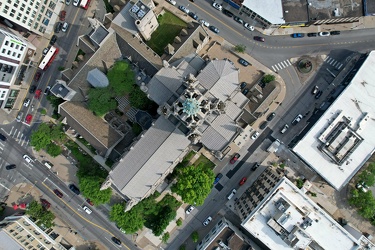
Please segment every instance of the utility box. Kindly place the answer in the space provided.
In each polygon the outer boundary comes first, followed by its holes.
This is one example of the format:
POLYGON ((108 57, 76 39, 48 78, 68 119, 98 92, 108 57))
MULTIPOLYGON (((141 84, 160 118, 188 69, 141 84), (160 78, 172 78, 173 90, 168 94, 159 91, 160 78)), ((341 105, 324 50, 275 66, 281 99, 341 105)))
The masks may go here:
POLYGON ((281 143, 277 138, 267 149, 267 152, 273 153, 277 151, 278 147, 282 144, 281 143))

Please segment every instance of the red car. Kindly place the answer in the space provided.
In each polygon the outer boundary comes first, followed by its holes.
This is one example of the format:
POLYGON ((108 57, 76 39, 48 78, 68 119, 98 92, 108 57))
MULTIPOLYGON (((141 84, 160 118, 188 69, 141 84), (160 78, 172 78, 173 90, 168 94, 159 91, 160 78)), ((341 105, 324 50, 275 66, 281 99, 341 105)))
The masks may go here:
POLYGON ((232 158, 230 161, 231 164, 233 164, 240 158, 240 154, 236 153, 232 158))
POLYGON ((60 198, 64 197, 63 196, 63 194, 57 189, 55 189, 53 190, 56 195, 60 198))
POLYGON ((42 74, 41 72, 37 72, 35 75, 34 79, 35 81, 39 81, 40 78, 42 74))
POLYGON ((265 39, 262 37, 258 36, 254 36, 254 40, 262 42, 265 42, 265 39))
POLYGON ((90 199, 86 199, 86 202, 92 206, 94 206, 94 204, 90 199))
POLYGON ((48 201, 44 199, 40 199, 41 202, 43 207, 46 209, 49 209, 51 205, 48 201))
POLYGON ((25 119, 25 122, 28 124, 30 124, 32 120, 33 116, 30 114, 28 114, 25 119))
POLYGON ((35 93, 35 98, 39 99, 42 92, 42 90, 41 89, 37 89, 35 93))
POLYGON ((239 183, 240 186, 244 184, 246 182, 247 178, 245 177, 243 177, 239 183))
POLYGON ((61 21, 64 21, 65 20, 66 12, 67 11, 63 10, 61 11, 59 16, 61 21))

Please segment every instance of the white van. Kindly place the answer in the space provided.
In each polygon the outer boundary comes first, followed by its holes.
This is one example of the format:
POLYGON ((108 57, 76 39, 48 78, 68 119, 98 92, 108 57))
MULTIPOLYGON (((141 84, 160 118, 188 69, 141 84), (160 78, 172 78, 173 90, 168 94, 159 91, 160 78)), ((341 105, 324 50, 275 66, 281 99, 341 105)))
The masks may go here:
POLYGON ((50 169, 54 166, 53 165, 52 163, 48 161, 44 161, 44 165, 49 169, 50 169))
POLYGON ((73 4, 74 6, 78 6, 80 2, 80 0, 73 0, 73 4))
POLYGON ((228 194, 227 198, 229 201, 232 197, 233 199, 233 197, 236 193, 236 189, 233 189, 229 195, 228 194))

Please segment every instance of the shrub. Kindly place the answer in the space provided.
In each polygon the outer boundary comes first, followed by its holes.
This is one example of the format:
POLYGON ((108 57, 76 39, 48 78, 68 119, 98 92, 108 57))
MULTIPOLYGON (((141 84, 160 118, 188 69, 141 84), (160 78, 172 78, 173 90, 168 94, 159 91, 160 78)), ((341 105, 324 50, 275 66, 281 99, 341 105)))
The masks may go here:
POLYGON ((268 74, 264 75, 264 76, 261 81, 263 82, 261 83, 265 83, 265 84, 275 80, 275 76, 273 75, 268 74))
POLYGON ((297 179, 296 182, 296 186, 300 189, 303 187, 304 183, 304 181, 300 179, 297 179))
POLYGON ((182 224, 182 220, 180 217, 176 222, 177 226, 181 226, 182 224))
POLYGON ((199 239, 199 235, 197 231, 194 231, 191 235, 191 237, 193 241, 193 242, 197 242, 199 239))

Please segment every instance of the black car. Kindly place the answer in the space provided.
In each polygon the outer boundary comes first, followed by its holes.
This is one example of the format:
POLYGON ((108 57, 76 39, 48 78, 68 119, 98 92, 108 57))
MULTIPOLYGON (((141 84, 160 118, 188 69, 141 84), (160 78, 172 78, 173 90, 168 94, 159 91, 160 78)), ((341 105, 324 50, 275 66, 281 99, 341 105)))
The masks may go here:
POLYGON ((57 40, 57 36, 55 35, 53 35, 50 41, 50 45, 54 45, 57 40))
POLYGON ((214 32, 217 33, 219 33, 219 29, 218 28, 214 26, 210 26, 209 29, 214 32))
POLYGON ((266 121, 271 121, 275 116, 276 114, 273 112, 269 114, 266 119, 268 120, 266 121))
POLYGON ((29 93, 32 94, 35 92, 36 88, 35 84, 34 86, 33 84, 29 89, 29 93))
POLYGON ((321 89, 320 91, 317 91, 319 92, 315 95, 315 99, 319 99, 321 96, 323 92, 321 89))
POLYGON ((115 244, 120 245, 122 244, 120 240, 118 238, 114 237, 111 238, 111 239, 115 244))
POLYGON ((55 28, 55 33, 59 33, 59 32, 61 29, 63 24, 61 22, 57 22, 55 28))
POLYGON ((252 166, 251 170, 255 171, 260 165, 258 162, 254 162, 256 163, 252 166))
POLYGON ((67 187, 69 187, 69 189, 77 195, 81 194, 80 193, 80 190, 73 184, 71 184, 67 187))
POLYGON ((241 24, 243 24, 243 20, 240 18, 236 16, 234 18, 235 21, 241 24))
POLYGON ((48 85, 44 92, 44 95, 48 95, 50 92, 51 87, 49 86, 48 85))
POLYGON ((16 165, 14 164, 10 164, 12 165, 7 165, 6 168, 8 170, 15 169, 16 167, 16 165))
POLYGON ((316 33, 308 33, 307 36, 310 37, 317 37, 318 34, 316 33))
POLYGON ((240 64, 246 67, 250 65, 250 63, 242 58, 241 57, 238 61, 240 64))
POLYGON ((263 121, 260 125, 259 128, 261 129, 265 129, 267 127, 268 123, 267 121, 263 121))
POLYGON ((7 139, 4 135, 0 133, 0 140, 4 141, 8 140, 7 139))
POLYGON ((241 89, 244 89, 246 87, 247 83, 246 82, 242 82, 240 86, 241 89))
POLYGON ((193 18, 193 19, 198 20, 198 16, 194 13, 193 12, 189 12, 188 15, 193 18))
POLYGON ((243 90, 242 93, 244 95, 246 95, 249 91, 249 89, 247 88, 243 90))
POLYGON ((235 15, 233 13, 225 9, 223 11, 224 14, 230 17, 233 17, 235 15))
POLYGON ((340 31, 332 31, 331 30, 330 35, 340 35, 340 31))

